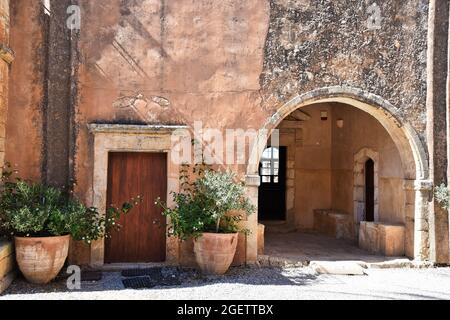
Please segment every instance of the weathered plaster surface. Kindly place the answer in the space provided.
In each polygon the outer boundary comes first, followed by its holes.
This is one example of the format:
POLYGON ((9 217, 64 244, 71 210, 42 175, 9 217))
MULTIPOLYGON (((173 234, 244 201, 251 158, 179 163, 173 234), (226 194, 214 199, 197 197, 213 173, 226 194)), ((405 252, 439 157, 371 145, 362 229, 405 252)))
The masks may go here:
POLYGON ((79 128, 76 145, 75 176, 77 182, 76 191, 88 198, 92 185, 91 173, 93 160, 90 151, 92 140, 82 124, 94 122, 132 124, 149 124, 156 123, 192 125, 196 121, 202 121, 204 126, 220 129, 258 127, 263 123, 266 115, 260 111, 259 77, 262 71, 264 51, 264 43, 269 21, 269 4, 259 0, 241 1, 227 0, 219 2, 203 1, 166 1, 162 0, 126 1, 112 0, 103 2, 81 0, 84 30, 80 35, 79 100, 76 119, 79 128))
POLYGON ((271 10, 270 27, 266 44, 264 70, 261 79, 266 108, 273 108, 298 93, 304 93, 315 89, 337 85, 355 87, 380 96, 395 106, 404 120, 412 125, 418 131, 423 134, 426 121, 425 107, 426 85, 427 11, 427 0, 390 1, 365 1, 345 0, 341 1, 321 0, 302 0, 298 1, 286 0, 271 0, 271 10), (376 2, 381 10, 381 30, 368 30, 367 23, 369 15, 366 8, 376 2))
POLYGON ((10 15, 9 0, 2 0, 0 3, 0 171, 3 167, 5 156, 5 146, 6 126, 8 102, 9 78, 9 65, 13 59, 13 53, 9 46, 10 20, 10 15))
POLYGON ((43 20, 40 1, 15 0, 11 3, 11 36, 10 45, 15 53, 15 60, 11 65, 9 82, 10 86, 9 95, 8 121, 6 128, 6 160, 17 166, 21 176, 33 180, 39 181, 42 177, 43 139, 43 107, 45 102, 44 93, 45 53, 43 20))

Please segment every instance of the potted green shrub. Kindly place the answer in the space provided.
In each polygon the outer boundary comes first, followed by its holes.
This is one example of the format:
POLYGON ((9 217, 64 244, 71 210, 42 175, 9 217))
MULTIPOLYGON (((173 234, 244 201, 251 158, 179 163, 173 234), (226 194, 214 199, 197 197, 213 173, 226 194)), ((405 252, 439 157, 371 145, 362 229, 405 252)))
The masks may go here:
POLYGON ((29 182, 17 179, 13 182, 9 181, 12 173, 5 171, 2 178, 3 182, 0 198, 0 234, 14 238, 16 258, 20 270, 29 282, 37 284, 45 284, 53 280, 61 270, 67 258, 70 238, 83 241, 88 244, 95 240, 105 237, 109 229, 121 227, 116 223, 121 215, 129 212, 140 199, 140 197, 132 203, 124 203, 120 209, 111 207, 107 211, 106 215, 101 215, 96 208, 86 207, 82 202, 58 189, 36 183, 29 182))
POLYGON ((180 176, 181 182, 181 192, 173 194, 175 208, 170 208, 158 199, 157 203, 163 208, 163 215, 169 218, 169 235, 177 237, 183 241, 194 238, 194 250, 196 261, 203 272, 207 274, 216 274, 220 275, 226 273, 230 266, 235 255, 239 232, 247 233, 248 231, 239 227, 239 223, 248 215, 254 212, 255 208, 245 195, 244 183, 235 182, 236 178, 235 174, 231 172, 217 172, 210 170, 204 171, 194 168, 194 182, 188 182, 193 177, 188 172, 188 166, 184 166, 180 176), (243 214, 230 214, 234 212, 240 212, 243 214))

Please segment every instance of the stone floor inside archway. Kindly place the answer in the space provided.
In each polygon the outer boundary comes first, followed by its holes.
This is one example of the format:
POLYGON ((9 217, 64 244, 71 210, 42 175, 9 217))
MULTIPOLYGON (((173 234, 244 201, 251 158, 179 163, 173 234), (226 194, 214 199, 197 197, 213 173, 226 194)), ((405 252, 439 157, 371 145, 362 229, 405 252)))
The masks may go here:
POLYGON ((312 261, 361 261, 367 263, 382 263, 408 259, 405 257, 388 257, 381 255, 373 254, 358 247, 356 243, 348 240, 332 238, 328 236, 315 233, 301 232, 278 233, 270 232, 265 234, 265 243, 264 256, 293 262, 297 262, 307 264, 312 261))

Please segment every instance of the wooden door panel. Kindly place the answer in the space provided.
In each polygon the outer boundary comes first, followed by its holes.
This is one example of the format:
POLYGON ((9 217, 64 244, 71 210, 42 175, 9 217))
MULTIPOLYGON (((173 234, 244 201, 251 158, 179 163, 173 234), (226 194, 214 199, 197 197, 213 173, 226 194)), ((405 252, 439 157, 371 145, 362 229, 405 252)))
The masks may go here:
POLYGON ((119 207, 123 202, 139 195, 143 196, 143 202, 126 215, 120 219, 121 231, 111 231, 111 238, 105 240, 105 263, 138 262, 160 262, 165 261, 166 243, 166 235, 164 219, 161 215, 161 210, 154 204, 156 197, 166 200, 167 188, 167 155, 162 153, 110 153, 108 164, 108 182, 107 199, 108 203, 119 207))

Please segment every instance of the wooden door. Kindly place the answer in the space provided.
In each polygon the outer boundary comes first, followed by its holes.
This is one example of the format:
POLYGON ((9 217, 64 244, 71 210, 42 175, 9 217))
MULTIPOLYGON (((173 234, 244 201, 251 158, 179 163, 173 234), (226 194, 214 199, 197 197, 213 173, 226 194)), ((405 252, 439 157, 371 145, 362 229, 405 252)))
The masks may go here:
POLYGON ((287 147, 279 147, 277 148, 268 148, 264 151, 260 166, 260 170, 261 184, 259 188, 258 217, 260 221, 269 220, 286 220, 286 173, 287 151, 287 147))
POLYGON ((165 219, 161 214, 161 209, 155 205, 155 199, 159 197, 166 201, 167 189, 167 156, 163 153, 109 153, 107 203, 119 206, 124 202, 139 195, 143 196, 143 201, 129 213, 121 218, 120 223, 122 227, 120 231, 111 231, 111 238, 105 240, 105 263, 164 262, 166 257, 166 230, 165 219))

